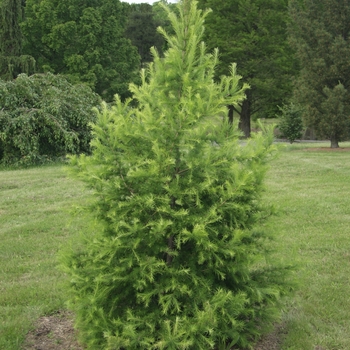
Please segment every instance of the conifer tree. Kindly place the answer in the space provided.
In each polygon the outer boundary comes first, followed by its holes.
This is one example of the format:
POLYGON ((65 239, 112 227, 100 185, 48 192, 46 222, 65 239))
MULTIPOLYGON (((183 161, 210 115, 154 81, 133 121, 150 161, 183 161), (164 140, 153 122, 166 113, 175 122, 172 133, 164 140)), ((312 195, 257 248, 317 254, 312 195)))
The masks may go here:
POLYGON ((159 52, 164 44, 164 38, 157 32, 157 27, 161 24, 154 18, 154 14, 152 11, 152 6, 143 2, 142 4, 135 4, 131 5, 132 9, 128 17, 125 33, 126 37, 130 39, 133 45, 138 48, 140 58, 141 68, 146 63, 153 60, 150 50, 151 47, 155 46, 159 52))
POLYGON ((292 79, 297 73, 294 55, 289 45, 287 38, 288 0, 198 0, 200 8, 211 8, 212 10, 206 21, 205 40, 209 48, 219 47, 220 53, 220 63, 217 70, 217 76, 227 74, 229 63, 233 61, 237 63, 238 72, 251 87, 247 93, 247 97, 242 103, 241 108, 231 107, 229 117, 239 116, 241 129, 246 137, 250 137, 251 125, 251 119, 266 118, 274 117, 278 110, 278 106, 288 102, 292 92, 292 79))
POLYGON ((0 78, 6 80, 11 80, 21 73, 25 73, 29 74, 34 72, 35 60, 30 56, 26 55, 22 55, 22 36, 20 28, 20 21, 22 20, 23 12, 23 0, 3 0, 0 4, 0 78))
POLYGON ((317 1, 307 0, 290 0, 289 12, 291 19, 289 27, 290 40, 294 47, 302 68, 295 85, 294 93, 296 101, 303 107, 303 117, 305 125, 314 129, 318 137, 329 139, 332 148, 338 148, 341 141, 347 140, 350 136, 350 67, 349 63, 350 51, 350 0, 321 0, 317 1))
POLYGON ((114 107, 104 106, 94 127, 93 155, 72 158, 72 170, 76 177, 84 181, 94 194, 94 199, 85 209, 94 219, 90 231, 79 248, 63 255, 63 265, 70 278, 71 297, 70 306, 76 313, 76 322, 82 342, 90 349, 228 349, 235 344, 244 347, 249 345, 275 315, 277 302, 287 289, 284 270, 266 263, 263 257, 265 251, 264 234, 255 228, 270 214, 261 199, 266 164, 274 149, 272 132, 254 134, 244 147, 239 140, 240 135, 237 124, 231 125, 226 118, 228 105, 238 105, 245 97, 246 84, 240 89, 240 78, 233 63, 230 76, 224 76, 218 84, 214 82, 215 68, 218 62, 218 51, 208 55, 202 39, 205 13, 198 11, 194 0, 184 0, 177 5, 178 15, 169 11, 169 17, 176 35, 171 36, 161 30, 169 46, 163 59, 153 50, 154 62, 141 72, 142 86, 131 85, 132 97, 138 102, 137 107, 131 107, 131 100, 122 103, 117 95, 114 107))

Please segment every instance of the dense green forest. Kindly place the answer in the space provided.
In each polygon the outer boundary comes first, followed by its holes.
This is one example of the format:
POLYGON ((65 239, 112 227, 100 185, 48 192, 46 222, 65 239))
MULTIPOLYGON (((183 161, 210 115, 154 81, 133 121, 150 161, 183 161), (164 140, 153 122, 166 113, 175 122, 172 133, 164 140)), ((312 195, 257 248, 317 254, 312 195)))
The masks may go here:
POLYGON ((289 31, 290 35, 290 41, 296 52, 296 56, 300 62, 301 70, 296 80, 294 90, 295 100, 304 107, 304 120, 307 125, 311 125, 319 136, 331 140, 331 147, 335 148, 339 147, 339 141, 349 138, 350 122, 350 12, 350 0, 324 0, 315 2, 311 0, 298 1, 291 0, 289 9, 290 17, 289 31))
MULTIPOLYGON (((339 147, 339 142, 348 138, 350 126, 349 118, 348 77, 350 73, 348 61, 349 43, 350 1, 323 0, 316 4, 308 0, 197 0, 198 8, 211 10, 205 21, 204 40, 209 51, 219 48, 219 59, 214 78, 217 82, 223 74, 229 74, 228 68, 234 61, 237 65, 237 72, 250 87, 246 91, 246 99, 236 106, 228 106, 228 117, 230 121, 237 118, 244 137, 250 137, 251 122, 259 118, 274 118, 290 108, 297 108, 302 116, 296 120, 288 117, 284 119, 296 125, 297 130, 312 128, 318 137, 331 140, 332 147, 339 147)), ((51 74, 64 76, 69 84, 83 84, 107 103, 112 103, 117 93, 123 101, 130 96, 129 83, 141 84, 140 69, 145 68, 153 61, 152 46, 162 58, 168 48, 166 41, 156 28, 161 27, 173 35, 165 7, 171 8, 176 13, 178 5, 161 0, 151 5, 146 3, 132 4, 117 0, 90 0, 82 2, 77 0, 0 0, 0 80, 10 82, 22 74, 51 74)), ((0 157, 4 157, 6 137, 8 140, 8 115, 16 115, 11 108, 23 107, 20 102, 16 107, 0 105, 0 157)), ((29 113, 33 107, 21 110, 21 114, 33 118, 29 113)), ((23 150, 11 150, 21 157, 27 156, 23 150)), ((11 95, 16 89, 4 89, 3 95, 11 95)), ((292 130, 288 125, 280 130, 292 130)), ((75 134, 77 130, 69 129, 75 134)), ((291 139, 286 132, 285 137, 291 139)))

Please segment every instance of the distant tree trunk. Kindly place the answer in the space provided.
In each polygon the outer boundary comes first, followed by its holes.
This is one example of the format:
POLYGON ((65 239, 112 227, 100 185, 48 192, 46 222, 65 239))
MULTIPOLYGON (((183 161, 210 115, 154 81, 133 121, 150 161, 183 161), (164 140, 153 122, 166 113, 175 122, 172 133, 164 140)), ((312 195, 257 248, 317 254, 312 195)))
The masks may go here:
POLYGON ((331 142, 331 148, 339 148, 339 143, 337 142, 339 142, 336 136, 331 136, 330 140, 331 142))
POLYGON ((244 134, 245 139, 250 137, 251 129, 251 120, 250 122, 251 114, 251 103, 248 97, 243 102, 240 117, 239 125, 240 131, 241 129, 244 134))
MULTIPOLYGON (((249 138, 250 136, 251 128, 250 117, 251 113, 250 102, 247 100, 245 100, 242 105, 241 114, 240 112, 239 128, 243 133, 244 134, 244 138, 249 138)), ((234 119, 234 114, 235 110, 238 113, 235 109, 233 105, 229 105, 228 108, 228 119, 230 124, 232 124, 234 119)))

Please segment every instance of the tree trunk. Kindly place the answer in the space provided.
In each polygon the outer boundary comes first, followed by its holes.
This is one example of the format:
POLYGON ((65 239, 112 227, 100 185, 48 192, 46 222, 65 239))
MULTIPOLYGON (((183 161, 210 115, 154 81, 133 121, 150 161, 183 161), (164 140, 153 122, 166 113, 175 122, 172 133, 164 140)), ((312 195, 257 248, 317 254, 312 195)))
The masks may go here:
POLYGON ((234 113, 234 107, 233 105, 229 105, 228 108, 228 118, 229 122, 232 126, 233 123, 234 113))
POLYGON ((246 97, 248 98, 243 101, 242 106, 240 117, 239 126, 240 130, 242 130, 245 138, 249 138, 250 137, 251 129, 251 123, 250 119, 251 115, 251 104, 249 100, 248 96, 246 97))
MULTIPOLYGON (((174 249, 174 236, 172 235, 168 237, 168 243, 167 241, 168 248, 168 252, 166 255, 166 262, 169 267, 172 263, 173 257, 171 254, 171 253, 174 249)), ((172 209, 175 209, 175 201, 176 201, 174 197, 171 197, 171 201, 170 205, 172 209)))
POLYGON ((339 143, 337 142, 339 142, 337 138, 338 137, 333 136, 335 137, 332 136, 330 140, 331 142, 331 148, 339 148, 339 143))

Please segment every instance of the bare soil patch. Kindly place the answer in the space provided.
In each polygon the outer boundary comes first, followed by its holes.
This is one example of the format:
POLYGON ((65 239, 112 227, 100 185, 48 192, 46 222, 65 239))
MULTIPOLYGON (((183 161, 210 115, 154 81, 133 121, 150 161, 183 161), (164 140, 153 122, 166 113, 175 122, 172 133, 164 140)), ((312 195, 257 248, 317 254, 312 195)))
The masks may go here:
MULTIPOLYGON (((53 315, 41 317, 36 323, 34 330, 28 333, 22 350, 81 350, 85 349, 77 342, 76 332, 73 327, 73 314, 67 311, 60 311, 53 315)), ((254 350, 280 350, 285 333, 285 324, 278 324, 271 333, 266 335, 258 342, 254 348, 254 350)))
POLYGON ((73 315, 67 311, 61 311, 53 315, 41 317, 36 323, 34 330, 28 333, 22 350, 83 350, 83 348, 77 341, 76 336, 76 332, 73 327, 73 315))
POLYGON ((280 350, 282 345, 283 340, 287 332, 285 323, 275 324, 274 330, 271 333, 267 334, 261 338, 259 342, 255 345, 254 350, 280 350))

